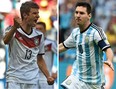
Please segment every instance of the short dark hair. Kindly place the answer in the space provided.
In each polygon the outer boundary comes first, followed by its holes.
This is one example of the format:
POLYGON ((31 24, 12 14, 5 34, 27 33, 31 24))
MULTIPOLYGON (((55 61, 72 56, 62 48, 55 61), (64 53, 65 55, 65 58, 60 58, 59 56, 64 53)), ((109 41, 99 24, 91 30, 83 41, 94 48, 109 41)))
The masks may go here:
POLYGON ((88 15, 89 14, 91 13, 91 5, 89 3, 85 2, 77 2, 76 5, 76 7, 81 6, 86 7, 88 15))
POLYGON ((35 8, 39 9, 39 6, 35 3, 31 1, 28 1, 24 3, 23 2, 20 8, 21 17, 23 20, 23 15, 24 13, 29 14, 31 8, 35 8))
POLYGON ((37 22, 37 25, 42 25, 46 30, 46 24, 43 22, 37 22))

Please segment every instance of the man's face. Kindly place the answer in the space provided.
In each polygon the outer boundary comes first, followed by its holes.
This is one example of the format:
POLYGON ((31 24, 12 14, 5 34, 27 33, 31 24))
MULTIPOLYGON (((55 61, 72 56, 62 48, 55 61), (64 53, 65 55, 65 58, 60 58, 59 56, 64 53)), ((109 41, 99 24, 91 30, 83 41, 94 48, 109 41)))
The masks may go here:
POLYGON ((45 36, 46 30, 43 25, 39 24, 37 24, 36 27, 37 30, 40 30, 45 36))
POLYGON ((36 24, 39 17, 39 10, 35 8, 31 8, 29 13, 26 18, 26 20, 28 24, 29 25, 34 27, 36 24))
POLYGON ((88 14, 87 11, 86 7, 81 6, 77 6, 75 10, 75 18, 77 25, 81 25, 81 26, 85 24, 89 21, 90 21, 91 15, 92 14, 88 14))

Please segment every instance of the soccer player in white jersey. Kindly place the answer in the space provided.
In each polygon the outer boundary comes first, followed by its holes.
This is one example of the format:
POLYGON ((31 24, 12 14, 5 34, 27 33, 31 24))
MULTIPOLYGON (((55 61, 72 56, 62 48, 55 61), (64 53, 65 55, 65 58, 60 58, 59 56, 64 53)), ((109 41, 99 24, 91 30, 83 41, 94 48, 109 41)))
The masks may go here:
POLYGON ((89 3, 85 2, 77 2, 75 10, 75 19, 78 26, 78 27, 74 29, 70 35, 64 42, 59 44, 59 52, 62 52, 70 48, 76 48, 76 59, 73 65, 72 73, 71 74, 61 85, 65 89, 103 89, 102 84, 104 82, 103 65, 103 61, 102 57, 103 55, 103 51, 106 52, 107 57, 107 61, 105 62, 112 70, 113 72, 114 68, 112 62, 113 57, 113 53, 110 47, 110 45, 107 40, 107 38, 103 30, 99 27, 90 22, 91 14, 91 7, 89 3))
MULTIPOLYGON (((57 78, 56 74, 57 76, 57 72, 54 72, 52 71, 53 63, 54 60, 57 60, 57 58, 53 59, 54 54, 57 54, 57 45, 56 41, 49 39, 46 37, 46 24, 43 22, 37 22, 36 29, 40 30, 45 36, 45 55, 43 55, 43 57, 47 66, 49 72, 51 76, 55 79, 57 78)), ((39 84, 38 82, 39 86, 38 85, 39 89, 54 89, 54 86, 52 85, 48 85, 44 74, 41 72, 41 69, 39 72, 39 84)))
POLYGON ((39 69, 42 71, 46 77, 47 79, 48 84, 50 84, 50 85, 54 83, 54 78, 51 77, 48 71, 44 60, 42 57, 42 56, 44 53, 44 36, 42 32, 38 31, 32 27, 35 27, 37 21, 39 17, 38 12, 39 14, 39 8, 37 4, 33 2, 29 1, 28 2, 22 3, 21 8, 20 6, 21 19, 17 17, 17 18, 14 19, 14 24, 9 32, 5 35, 4 39, 3 39, 5 44, 9 44, 9 55, 10 59, 9 60, 8 69, 6 73, 6 83, 7 81, 6 89, 38 89, 38 84, 37 84, 39 77, 39 69), (38 65, 39 67, 39 68, 38 70, 38 65))

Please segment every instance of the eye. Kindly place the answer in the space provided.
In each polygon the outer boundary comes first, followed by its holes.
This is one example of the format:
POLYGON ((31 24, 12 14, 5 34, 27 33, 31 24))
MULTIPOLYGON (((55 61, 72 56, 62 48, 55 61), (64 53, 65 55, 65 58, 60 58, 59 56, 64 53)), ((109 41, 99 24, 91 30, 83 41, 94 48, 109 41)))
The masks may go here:
POLYGON ((76 14, 78 14, 78 11, 75 11, 76 14))
POLYGON ((80 12, 80 14, 84 14, 84 12, 80 12))

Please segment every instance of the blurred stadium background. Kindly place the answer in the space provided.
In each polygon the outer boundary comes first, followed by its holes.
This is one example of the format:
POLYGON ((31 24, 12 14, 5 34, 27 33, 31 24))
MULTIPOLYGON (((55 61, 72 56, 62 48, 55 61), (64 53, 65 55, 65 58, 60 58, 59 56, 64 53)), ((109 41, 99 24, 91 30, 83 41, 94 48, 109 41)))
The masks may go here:
MULTIPOLYGON (((19 16, 20 18, 19 10, 22 3, 26 1, 33 1, 37 3, 39 5, 40 9, 39 11, 40 19, 37 20, 40 21, 45 22, 47 26, 46 25, 47 29, 47 37, 53 40, 57 40, 57 34, 56 36, 58 28, 57 11, 58 13, 57 8, 57 0, 1 0, 0 5, 0 89, 5 89, 5 72, 7 68, 8 60, 8 48, 7 44, 6 47, 3 43, 2 39, 5 34, 5 27, 6 29, 9 25, 13 25, 14 24, 13 22, 13 18, 17 16, 19 16)), ((55 63, 54 67, 55 66, 57 65, 55 61, 54 65, 55 63)), ((55 89, 57 89, 56 87, 55 89)))
MULTIPOLYGON (((59 43, 63 42, 69 35, 72 30, 75 26, 74 15, 74 7, 77 1, 86 1, 90 3, 91 3, 92 7, 92 16, 91 21, 92 21, 96 24, 102 27, 108 37, 108 39, 110 43, 114 53, 115 58, 114 56, 113 62, 115 69, 115 70, 113 73, 107 66, 104 67, 107 67, 104 71, 105 71, 106 77, 107 84, 111 84, 107 86, 113 85, 112 86, 111 89, 116 89, 116 1, 114 0, 59 0, 59 43), (109 77, 110 74, 110 79, 109 77), (115 75, 114 74, 115 71, 115 75)), ((68 76, 69 76, 71 71, 72 65, 75 59, 75 49, 72 49, 65 52, 66 53, 61 53, 59 57, 60 62, 59 63, 59 89, 62 89, 60 85, 63 80, 68 76)), ((104 54, 104 58, 105 60, 105 56, 104 54)))

